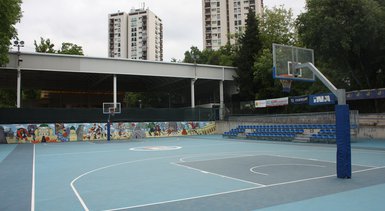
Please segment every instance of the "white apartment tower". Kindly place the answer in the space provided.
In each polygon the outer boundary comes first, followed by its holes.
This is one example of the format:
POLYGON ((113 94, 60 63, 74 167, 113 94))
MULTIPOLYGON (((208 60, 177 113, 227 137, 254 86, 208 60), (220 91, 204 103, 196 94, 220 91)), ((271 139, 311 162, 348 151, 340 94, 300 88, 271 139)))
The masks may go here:
POLYGON ((229 37, 238 33, 242 33, 246 24, 246 20, 248 12, 250 8, 254 10, 257 14, 261 15, 263 11, 263 0, 202 0, 203 28, 203 32, 204 48, 212 49, 216 50, 225 45, 230 41, 230 43, 234 44, 235 40, 229 37))
POLYGON ((163 29, 162 20, 149 10, 150 9, 132 9, 128 14, 120 12, 109 15, 109 57, 120 57, 124 58, 157 61, 163 61, 163 29))

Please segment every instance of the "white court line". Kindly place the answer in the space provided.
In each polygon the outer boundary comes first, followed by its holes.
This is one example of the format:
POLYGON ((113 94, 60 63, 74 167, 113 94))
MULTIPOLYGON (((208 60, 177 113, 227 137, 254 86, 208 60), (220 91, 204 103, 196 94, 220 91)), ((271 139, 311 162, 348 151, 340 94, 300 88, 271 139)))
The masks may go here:
POLYGON ((266 186, 262 184, 249 181, 236 178, 223 175, 211 172, 205 171, 195 168, 189 166, 181 165, 183 164, 173 163, 174 162, 170 163, 170 164, 186 168, 201 172, 202 173, 209 174, 217 176, 224 178, 233 180, 242 182, 258 186, 266 186))
POLYGON ((35 209, 35 144, 33 144, 33 149, 32 166, 32 182, 31 199, 31 211, 34 211, 35 209))
POLYGON ((71 181, 70 185, 74 193, 78 199, 82 206, 85 211, 89 211, 89 209, 83 199, 80 195, 75 186, 74 183, 81 178, 89 174, 102 170, 113 167, 121 165, 129 164, 133 163, 146 161, 163 159, 170 158, 180 157, 180 155, 176 156, 169 156, 153 158, 149 158, 137 160, 129 161, 120 163, 116 163, 111 165, 106 166, 91 170, 80 175, 71 181))
POLYGON ((261 156, 259 155, 255 155, 245 154, 237 153, 226 152, 222 153, 215 153, 197 154, 180 158, 179 161, 182 162, 192 162, 207 161, 211 161, 227 159, 236 158, 248 157, 257 156, 261 156), (186 159, 200 157, 205 157, 209 158, 211 155, 211 157, 215 156, 219 156, 222 155, 235 155, 235 156, 219 158, 206 160, 192 161, 186 161, 186 159))
POLYGON ((214 196, 227 194, 232 193, 241 192, 249 190, 251 190, 259 188, 260 187, 253 187, 249 188, 241 189, 229 191, 217 193, 203 195, 192 197, 185 198, 172 200, 164 201, 160 202, 150 203, 147 204, 130 206, 126 207, 116 208, 104 210, 102 211, 115 211, 129 209, 144 207, 155 205, 165 204, 170 203, 183 201, 195 199, 204 198, 214 196))
POLYGON ((118 152, 122 152, 129 151, 129 149, 124 149, 126 150, 108 150, 92 151, 82 152, 66 153, 57 153, 45 154, 39 155, 39 157, 48 156, 57 156, 74 155, 88 154, 99 153, 103 153, 118 152))
POLYGON ((325 168, 326 166, 317 165, 305 164, 267 164, 263 165, 255 166, 249 169, 252 173, 259 174, 264 176, 268 176, 269 174, 262 173, 260 172, 254 171, 254 169, 263 167, 278 166, 305 166, 316 167, 325 168))
MULTIPOLYGON (((252 190, 265 188, 283 185, 297 183, 307 181, 316 180, 330 177, 334 177, 337 175, 336 174, 330 175, 325 176, 310 178, 298 180, 286 182, 267 185, 236 190, 223 192, 216 193, 197 196, 172 200, 151 203, 139 205, 130 206, 118 208, 108 209, 103 211, 114 211, 130 209, 137 208, 145 207, 170 203, 184 201, 196 199, 209 197, 223 195, 232 193, 241 192, 252 190)), ((352 173, 356 173, 373 170, 385 168, 385 166, 381 166, 383 167, 378 167, 370 169, 361 170, 352 172, 352 173)))
MULTIPOLYGON (((323 162, 336 164, 336 161, 331 161, 316 159, 305 158, 297 157, 293 157, 278 155, 266 155, 269 156, 274 156, 287 158, 294 159, 299 159, 313 161, 323 162)), ((351 163, 352 166, 357 166, 371 168, 377 168, 377 166, 373 166, 363 165, 351 163)))

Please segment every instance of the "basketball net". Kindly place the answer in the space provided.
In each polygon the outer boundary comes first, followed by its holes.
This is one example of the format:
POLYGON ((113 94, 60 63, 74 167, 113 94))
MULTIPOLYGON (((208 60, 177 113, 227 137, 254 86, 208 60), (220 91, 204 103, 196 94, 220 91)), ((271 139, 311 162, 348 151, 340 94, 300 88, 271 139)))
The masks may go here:
POLYGON ((115 108, 114 107, 110 107, 109 110, 109 115, 114 116, 115 112, 115 108))
MULTIPOLYGON (((292 90, 291 89, 292 80, 288 79, 279 79, 281 84, 283 88, 282 91, 288 93, 292 90)), ((288 78, 293 77, 292 75, 284 74, 283 75, 279 75, 279 76, 288 78)))

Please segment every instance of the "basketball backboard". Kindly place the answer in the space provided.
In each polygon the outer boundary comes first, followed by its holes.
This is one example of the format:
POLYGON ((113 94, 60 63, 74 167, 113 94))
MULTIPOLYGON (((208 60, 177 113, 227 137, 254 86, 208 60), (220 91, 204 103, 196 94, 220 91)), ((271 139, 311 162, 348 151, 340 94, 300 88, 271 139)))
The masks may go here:
POLYGON ((117 102, 115 105, 113 102, 104 102, 103 105, 103 114, 120 114, 121 112, 121 103, 117 102))
POLYGON ((307 82, 315 82, 315 76, 311 70, 306 67, 299 68, 295 68, 295 66, 301 64, 310 62, 310 63, 314 64, 314 51, 311 49, 302 48, 298 47, 282 45, 278 44, 273 44, 273 78, 277 79, 290 80, 295 80, 307 82))

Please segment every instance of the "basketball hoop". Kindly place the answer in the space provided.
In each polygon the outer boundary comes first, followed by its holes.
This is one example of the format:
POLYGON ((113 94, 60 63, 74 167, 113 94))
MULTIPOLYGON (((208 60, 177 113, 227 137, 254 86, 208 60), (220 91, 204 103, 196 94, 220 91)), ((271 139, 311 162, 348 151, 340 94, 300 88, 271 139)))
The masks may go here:
MULTIPOLYGON (((281 84, 283 88, 282 91, 288 93, 291 91, 291 87, 292 81, 291 79, 281 79, 283 78, 279 79, 281 84)), ((287 74, 283 74, 278 76, 286 78, 291 78, 294 76, 287 74)))
POLYGON ((114 116, 115 112, 115 108, 113 107, 111 107, 107 110, 109 110, 109 115, 114 116))

